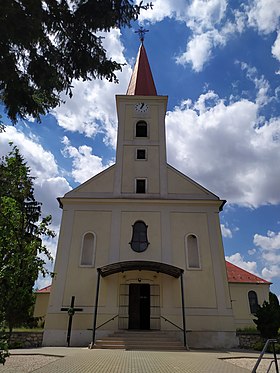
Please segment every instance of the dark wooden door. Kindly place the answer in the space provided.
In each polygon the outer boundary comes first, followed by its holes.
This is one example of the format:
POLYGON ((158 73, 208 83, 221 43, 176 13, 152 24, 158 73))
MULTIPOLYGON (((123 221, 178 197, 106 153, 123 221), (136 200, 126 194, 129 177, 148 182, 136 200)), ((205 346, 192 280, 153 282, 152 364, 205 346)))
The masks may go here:
POLYGON ((130 284, 129 287, 129 329, 150 329, 150 284, 130 284))

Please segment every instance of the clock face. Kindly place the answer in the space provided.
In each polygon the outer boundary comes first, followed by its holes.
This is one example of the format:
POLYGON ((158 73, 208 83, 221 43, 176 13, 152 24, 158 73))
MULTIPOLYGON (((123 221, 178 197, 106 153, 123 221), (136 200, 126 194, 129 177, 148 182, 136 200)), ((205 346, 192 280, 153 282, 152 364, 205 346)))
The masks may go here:
POLYGON ((140 113, 144 113, 148 111, 149 108, 147 104, 143 102, 139 102, 141 103, 137 103, 135 106, 135 110, 140 113))

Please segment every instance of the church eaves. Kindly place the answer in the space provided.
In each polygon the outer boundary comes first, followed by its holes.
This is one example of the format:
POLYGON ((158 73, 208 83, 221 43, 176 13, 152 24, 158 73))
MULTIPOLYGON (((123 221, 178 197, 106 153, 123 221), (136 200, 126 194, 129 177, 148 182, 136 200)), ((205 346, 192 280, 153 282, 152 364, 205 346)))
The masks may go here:
POLYGON ((138 53, 137 58, 127 91, 126 95, 135 95, 152 96, 156 96, 157 93, 153 78, 148 59, 144 45, 141 43, 138 53))

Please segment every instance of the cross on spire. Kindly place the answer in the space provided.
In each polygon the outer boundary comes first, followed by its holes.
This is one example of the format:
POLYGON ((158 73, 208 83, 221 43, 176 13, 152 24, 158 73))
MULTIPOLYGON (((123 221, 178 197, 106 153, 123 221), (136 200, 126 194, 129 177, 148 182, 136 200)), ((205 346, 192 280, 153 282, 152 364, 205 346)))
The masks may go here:
POLYGON ((140 27, 139 28, 137 31, 134 32, 138 34, 141 42, 142 43, 144 42, 145 34, 146 33, 150 31, 146 29, 145 30, 142 26, 140 27))

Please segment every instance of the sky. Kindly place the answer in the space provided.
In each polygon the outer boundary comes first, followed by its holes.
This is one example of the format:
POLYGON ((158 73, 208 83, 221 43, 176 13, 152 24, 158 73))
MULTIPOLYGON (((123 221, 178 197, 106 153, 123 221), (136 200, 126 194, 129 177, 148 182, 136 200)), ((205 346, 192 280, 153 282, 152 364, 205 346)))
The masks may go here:
MULTIPOLYGON (((53 110, 38 123, 31 118, 19 121, 15 126, 11 125, 2 106, 1 111, 6 128, 6 132, 0 134, 0 155, 6 154, 9 149, 8 141, 13 141, 19 148, 35 177, 35 197, 43 203, 43 215, 51 214, 53 218, 52 227, 58 235, 61 213, 56 199, 114 163, 115 159, 117 124, 115 94, 125 94, 139 46, 139 39, 135 32, 140 25, 148 29, 144 42, 158 94, 169 96, 166 124, 168 163, 228 202, 220 215, 225 255, 227 260, 273 283, 270 290, 280 297, 280 51, 280 11, 279 0, 175 0, 153 0, 153 10, 142 11, 138 21, 132 24, 131 28, 113 29, 108 33, 102 33, 104 45, 110 57, 124 64, 122 71, 118 73, 119 84, 98 80, 88 82, 74 81, 73 98, 63 96, 65 103, 53 110)), ((54 256, 56 252, 57 239, 44 241, 54 256)), ((35 287, 42 288, 50 283, 50 278, 39 277, 35 287)))

